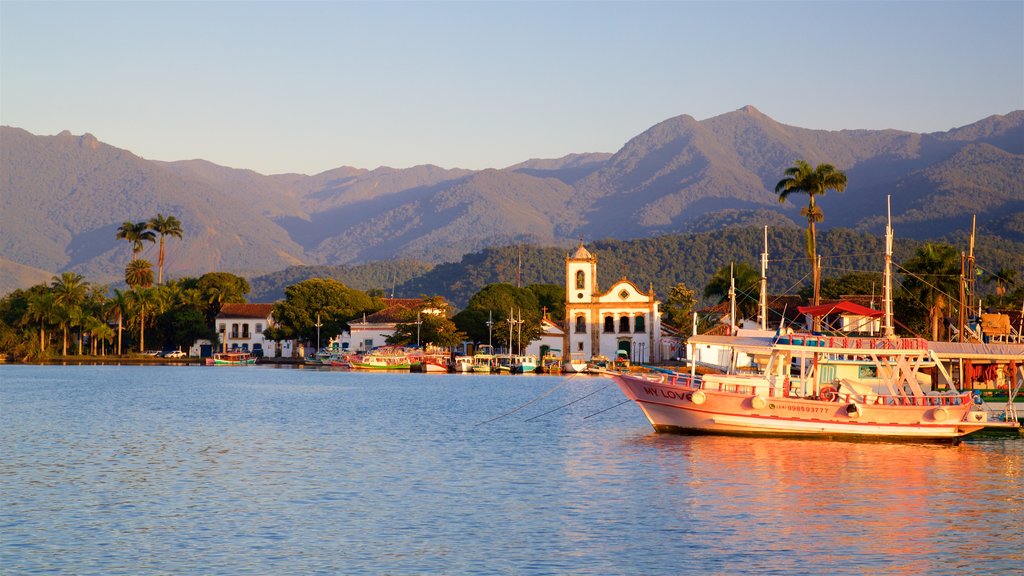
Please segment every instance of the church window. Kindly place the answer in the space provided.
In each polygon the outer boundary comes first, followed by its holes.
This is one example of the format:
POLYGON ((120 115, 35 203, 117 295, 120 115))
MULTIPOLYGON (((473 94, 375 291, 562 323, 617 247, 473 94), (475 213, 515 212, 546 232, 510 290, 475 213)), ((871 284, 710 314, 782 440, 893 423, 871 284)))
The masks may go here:
POLYGON ((576 289, 581 290, 585 288, 585 272, 581 270, 576 272, 576 289))
POLYGON ((575 325, 575 333, 585 333, 586 331, 585 317, 582 315, 576 316, 575 325))
POLYGON ((619 333, 626 333, 630 332, 630 324, 628 316, 622 316, 619 320, 619 333))
POLYGON ((614 333, 614 318, 610 315, 605 317, 604 322, 604 333, 614 333))
POLYGON ((639 315, 635 317, 634 324, 634 332, 641 333, 645 332, 645 319, 643 315, 639 315))

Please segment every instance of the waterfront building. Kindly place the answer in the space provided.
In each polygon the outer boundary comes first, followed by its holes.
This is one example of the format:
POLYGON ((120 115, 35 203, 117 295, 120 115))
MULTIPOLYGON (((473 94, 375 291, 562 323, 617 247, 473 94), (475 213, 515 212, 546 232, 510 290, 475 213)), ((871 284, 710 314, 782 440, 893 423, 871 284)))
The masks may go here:
POLYGON ((386 344, 386 340, 395 334, 397 324, 415 321, 416 312, 427 314, 442 314, 442 310, 429 307, 427 300, 420 298, 387 298, 383 299, 385 306, 382 310, 368 315, 364 314, 361 319, 349 321, 349 335, 339 335, 338 339, 341 344, 342 350, 363 353, 386 344))
POLYGON ((291 357, 294 349, 294 341, 285 341, 277 342, 265 339, 263 331, 274 325, 272 313, 273 304, 263 303, 248 303, 246 304, 224 304, 215 320, 215 327, 219 337, 221 351, 244 351, 268 357, 291 357))
POLYGON ((587 358, 598 356, 614 359, 622 352, 633 362, 643 363, 662 361, 660 303, 655 296, 652 285, 646 292, 624 276, 612 284, 607 291, 600 291, 597 276, 597 259, 581 243, 574 253, 566 256, 566 327, 563 354, 587 358))
POLYGON ((550 353, 557 356, 561 356, 564 343, 565 331, 559 326, 545 315, 541 321, 541 333, 539 337, 526 345, 523 350, 523 354, 534 355, 540 360, 550 353))

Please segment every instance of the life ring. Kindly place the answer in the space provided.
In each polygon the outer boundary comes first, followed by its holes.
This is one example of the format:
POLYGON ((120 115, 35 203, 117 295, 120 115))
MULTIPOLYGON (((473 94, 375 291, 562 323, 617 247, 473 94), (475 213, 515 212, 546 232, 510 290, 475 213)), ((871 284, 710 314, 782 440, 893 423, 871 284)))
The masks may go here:
POLYGON ((856 418, 861 415, 861 411, 859 405, 855 403, 850 403, 846 408, 847 415, 851 418, 856 418))
POLYGON ((706 396, 704 392, 700 390, 696 390, 691 396, 691 402, 696 405, 702 405, 706 400, 706 396))
POLYGON ((751 399, 751 404, 753 408, 758 410, 762 409, 767 405, 767 401, 763 396, 757 395, 751 399))
POLYGON ((826 402, 830 402, 835 401, 838 396, 838 392, 836 388, 831 386, 827 386, 820 389, 819 394, 819 400, 826 402))
POLYGON ((939 422, 943 422, 949 417, 949 412, 944 408, 940 407, 933 410, 932 413, 932 417, 935 421, 939 422))

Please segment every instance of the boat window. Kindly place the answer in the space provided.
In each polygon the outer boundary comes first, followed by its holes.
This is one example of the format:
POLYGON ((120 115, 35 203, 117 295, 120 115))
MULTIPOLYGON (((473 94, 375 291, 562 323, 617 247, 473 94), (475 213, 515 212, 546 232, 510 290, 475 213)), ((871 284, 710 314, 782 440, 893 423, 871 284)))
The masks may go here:
POLYGON ((585 272, 581 270, 576 272, 576 289, 581 290, 585 288, 585 272))
POLYGON ((582 314, 576 317, 575 324, 575 333, 586 333, 586 327, 585 318, 582 314))
POLYGON ((639 315, 635 317, 634 326, 634 332, 641 333, 645 332, 645 319, 643 315, 639 315))
POLYGON ((630 330, 629 316, 622 316, 619 320, 619 333, 628 333, 630 330))
POLYGON ((605 317, 604 322, 604 333, 614 333, 614 318, 610 315, 605 317))

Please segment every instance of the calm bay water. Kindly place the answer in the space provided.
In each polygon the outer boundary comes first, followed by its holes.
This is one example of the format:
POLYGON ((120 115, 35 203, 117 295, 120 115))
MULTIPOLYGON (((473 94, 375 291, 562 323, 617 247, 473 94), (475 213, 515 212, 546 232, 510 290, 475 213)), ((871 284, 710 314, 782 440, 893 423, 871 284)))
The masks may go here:
POLYGON ((972 438, 958 446, 656 435, 633 403, 613 407, 625 398, 608 380, 586 377, 385 374, 254 367, 133 366, 0 366, 0 573, 137 574, 684 574, 1006 574, 1024 570, 1024 439, 972 438), (504 417, 489 421, 549 392, 548 396, 504 417))

